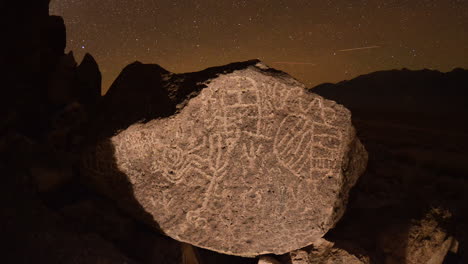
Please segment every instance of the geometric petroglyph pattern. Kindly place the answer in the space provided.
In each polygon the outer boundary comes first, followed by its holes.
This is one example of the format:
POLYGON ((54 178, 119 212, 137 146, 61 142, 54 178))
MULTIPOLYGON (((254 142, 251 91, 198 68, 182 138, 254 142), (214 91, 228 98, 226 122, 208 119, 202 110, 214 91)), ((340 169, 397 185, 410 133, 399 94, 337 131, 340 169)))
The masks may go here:
POLYGON ((151 121, 145 124, 135 124, 111 138, 119 171, 126 174, 133 186, 135 197, 166 234, 180 241, 228 254, 248 256, 270 253, 280 254, 306 246, 327 232, 338 220, 348 192, 365 166, 365 152, 355 137, 351 123, 349 111, 342 106, 306 91, 303 85, 287 75, 266 73, 262 64, 219 76, 213 80, 178 113, 170 117, 151 121), (349 156, 352 147, 359 148, 357 159, 349 156), (354 171, 344 173, 356 159, 359 163, 354 171))

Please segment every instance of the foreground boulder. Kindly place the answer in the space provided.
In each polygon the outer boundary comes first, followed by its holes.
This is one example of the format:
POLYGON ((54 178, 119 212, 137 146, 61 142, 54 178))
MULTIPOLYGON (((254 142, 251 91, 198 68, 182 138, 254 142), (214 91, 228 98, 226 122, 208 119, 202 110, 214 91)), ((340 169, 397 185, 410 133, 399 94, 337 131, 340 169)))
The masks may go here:
MULTIPOLYGON (((102 140, 84 155, 82 171, 95 187, 115 200, 122 208, 158 228, 172 238, 200 247, 231 255, 254 256, 271 253, 282 254, 307 246, 323 236, 342 217, 349 191, 365 168, 367 161, 367 153, 356 136, 352 125, 350 112, 344 107, 305 90, 304 85, 284 73, 269 68, 257 60, 210 69, 197 73, 176 75, 165 72, 159 80, 161 86, 148 88, 147 93, 166 94, 165 104, 178 110, 171 115, 135 123, 102 140)), ((152 97, 148 94, 141 101, 152 97)), ((114 99, 117 95, 109 91, 114 99)))
POLYGON ((324 239, 321 239, 316 241, 309 247, 293 251, 289 253, 290 258, 289 262, 292 264, 359 264, 369 264, 370 262, 369 257, 360 254, 356 255, 350 253, 344 249, 336 246, 333 242, 330 242, 324 239))
POLYGON ((444 260, 452 247, 459 242, 454 237, 450 236, 443 226, 450 222, 451 215, 448 211, 438 208, 432 208, 425 216, 418 220, 413 220, 408 227, 401 223, 395 223, 382 231, 378 238, 378 242, 377 247, 381 248, 385 255, 385 263, 416 263, 439 264, 447 263, 444 260))

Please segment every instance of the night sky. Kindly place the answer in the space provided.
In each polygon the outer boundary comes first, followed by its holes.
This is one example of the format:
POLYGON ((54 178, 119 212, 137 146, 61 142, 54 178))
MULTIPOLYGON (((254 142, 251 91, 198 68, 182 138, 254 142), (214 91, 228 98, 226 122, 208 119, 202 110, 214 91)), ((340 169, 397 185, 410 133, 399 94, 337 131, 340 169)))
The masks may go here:
POLYGON ((177 73, 201 70, 208 67, 257 58, 262 60, 270 66, 287 72, 311 87, 324 82, 336 82, 379 70, 408 68, 413 69, 425 68, 449 71, 456 67, 468 68, 468 0, 316 0, 199 0, 51 0, 50 14, 63 16, 67 27, 67 50, 72 50, 78 63, 86 52, 91 53, 97 61, 103 74, 103 92, 107 89, 123 68, 136 60, 146 63, 156 63, 168 70, 177 73))

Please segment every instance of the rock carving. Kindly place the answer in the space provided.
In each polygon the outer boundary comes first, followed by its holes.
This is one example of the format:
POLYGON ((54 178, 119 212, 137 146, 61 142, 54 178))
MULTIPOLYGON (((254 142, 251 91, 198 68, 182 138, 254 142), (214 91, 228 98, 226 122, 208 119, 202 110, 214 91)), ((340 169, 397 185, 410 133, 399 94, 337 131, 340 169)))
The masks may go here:
MULTIPOLYGON (((365 166, 367 157, 352 128, 349 111, 333 102, 306 91, 301 83, 282 73, 270 73, 267 67, 251 66, 226 74, 221 74, 206 82, 207 87, 203 89, 173 116, 132 125, 110 139, 115 149, 114 158, 119 171, 125 174, 133 185, 135 197, 145 210, 150 213, 163 231, 175 239, 201 247, 233 255, 252 256, 269 253, 280 254, 306 246, 326 233, 342 215, 348 192, 365 166)), ((92 168, 100 165, 85 164, 85 170, 89 172, 106 168, 92 168)), ((96 156, 92 156, 93 164, 107 163, 96 156)))

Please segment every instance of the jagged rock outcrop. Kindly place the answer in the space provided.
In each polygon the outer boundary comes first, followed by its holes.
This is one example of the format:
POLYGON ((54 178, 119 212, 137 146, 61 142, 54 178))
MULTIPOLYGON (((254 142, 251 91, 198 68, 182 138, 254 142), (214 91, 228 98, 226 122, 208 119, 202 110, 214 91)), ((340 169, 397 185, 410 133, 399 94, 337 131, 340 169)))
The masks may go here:
MULTIPOLYGON (((64 55, 66 33, 63 18, 48 15, 48 0, 38 0, 25 2, 11 1, 4 1, 0 4, 2 12, 0 19, 2 30, 0 65, 2 94, 0 98, 0 167, 2 184, 0 184, 0 227, 2 250, 1 263, 136 263, 115 248, 113 244, 96 234, 84 233, 77 228, 72 227, 66 218, 56 212, 45 200, 45 192, 56 191, 72 178, 75 173, 68 149, 64 148, 59 152, 49 144, 48 139, 54 129, 64 130, 63 123, 58 124, 56 117, 69 109, 62 99, 67 97, 51 97, 50 79, 57 70, 57 66, 64 55)), ((51 199, 55 204, 65 202, 65 195, 58 195, 51 199)), ((54 96, 62 94, 58 89, 54 96)), ((76 115, 71 122, 76 123, 76 115)), ((65 89, 69 87, 59 87, 65 89)))
POLYGON ((68 54, 61 56, 53 72, 49 78, 48 89, 48 93, 49 103, 55 106, 64 106, 77 102, 87 108, 93 108, 98 102, 101 96, 101 74, 98 66, 92 55, 87 53, 78 67, 72 52, 69 52, 68 54))
MULTIPOLYGON (((243 256, 253 256, 270 253, 281 254, 309 245, 333 227, 343 214, 349 191, 365 168, 368 155, 360 143, 351 124, 351 113, 342 106, 306 91, 303 85, 286 74, 269 68, 257 60, 209 69, 198 73, 174 75, 151 65, 161 76, 151 76, 159 86, 147 87, 143 90, 137 89, 138 98, 143 102, 135 111, 140 112, 153 104, 156 108, 161 101, 178 110, 170 116, 146 118, 146 123, 135 123, 135 116, 128 115, 130 127, 125 127, 110 138, 102 140, 84 156, 82 171, 96 188, 118 202, 123 208, 159 228, 166 234, 180 241, 227 254, 243 256)), ((124 77, 119 77, 109 92, 109 100, 115 102, 116 98, 123 98, 119 93, 127 94, 124 77)), ((145 83, 145 79, 136 79, 136 83, 145 83)), ((137 105, 140 101, 125 103, 137 105)), ((137 64, 129 67, 143 67, 137 64)))
POLYGON ((47 46, 43 47, 48 50, 48 57, 57 58, 63 55, 64 51, 66 47, 66 29, 63 17, 57 16, 48 16, 47 28, 48 28, 46 32, 47 42, 46 41, 47 46))
POLYGON ((48 100, 49 104, 53 109, 50 119, 50 125, 47 137, 48 143, 60 150, 75 151, 79 151, 79 147, 82 143, 84 136, 83 130, 87 131, 85 124, 88 120, 88 117, 94 113, 101 97, 100 93, 101 85, 101 74, 98 66, 95 60, 90 54, 86 54, 78 67, 72 52, 70 52, 66 55, 62 56, 54 71, 49 78, 48 87, 48 100))
POLYGON ((101 85, 102 77, 97 63, 91 54, 86 53, 81 63, 76 70, 76 80, 78 88, 77 95, 78 93, 78 101, 84 105, 93 106, 97 104, 101 96, 101 85))
POLYGON ((48 101, 52 106, 59 107, 69 104, 76 101, 76 97, 74 93, 76 88, 75 76, 77 64, 74 57, 73 52, 69 52, 68 54, 61 56, 54 70, 49 78, 48 87, 48 101))
POLYGON ((169 72, 157 65, 147 65, 136 62, 125 67, 102 99, 97 111, 94 120, 95 125, 91 137, 98 133, 106 136, 110 136, 116 131, 127 127, 132 124, 142 120, 150 120, 155 117, 167 116, 175 111, 175 107, 168 97, 168 92, 158 88, 163 86, 163 78, 169 77, 169 72))
POLYGON ((48 15, 48 1, 40 0, 26 4, 7 0, 2 6, 3 13, 0 20, 4 29, 2 34, 4 41, 0 44, 3 51, 0 57, 0 64, 2 75, 2 96, 0 96, 0 133, 15 130, 31 137, 38 137, 47 127, 47 122, 43 122, 47 117, 48 113, 47 96, 47 80, 64 52, 66 32, 62 18, 48 15))

